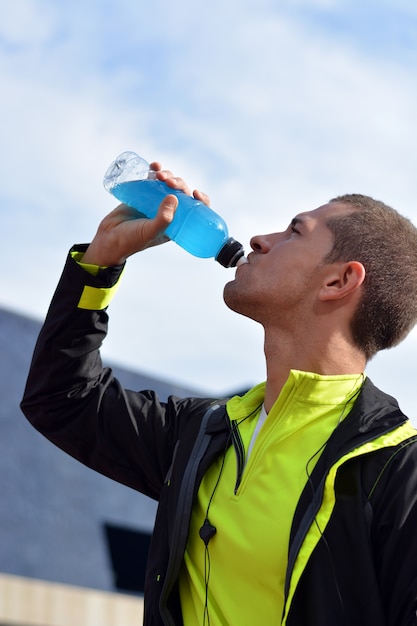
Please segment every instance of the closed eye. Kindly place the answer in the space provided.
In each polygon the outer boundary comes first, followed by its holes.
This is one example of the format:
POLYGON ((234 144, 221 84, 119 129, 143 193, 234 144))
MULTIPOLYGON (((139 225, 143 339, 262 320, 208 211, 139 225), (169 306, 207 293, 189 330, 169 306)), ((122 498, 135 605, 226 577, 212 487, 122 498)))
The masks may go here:
POLYGON ((298 228, 297 229, 297 224, 301 221, 296 218, 293 218, 290 225, 291 231, 297 234, 301 234, 298 228))

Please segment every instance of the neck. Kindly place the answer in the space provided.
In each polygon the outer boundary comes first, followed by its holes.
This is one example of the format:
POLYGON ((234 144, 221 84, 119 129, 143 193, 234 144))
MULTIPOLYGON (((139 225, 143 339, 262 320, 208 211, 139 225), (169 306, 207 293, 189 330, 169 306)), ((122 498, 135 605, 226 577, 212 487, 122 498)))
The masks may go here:
POLYGON ((301 333, 298 337, 291 334, 290 338, 277 330, 265 332, 265 350, 267 378, 264 403, 267 411, 271 409, 276 400, 292 369, 312 372, 322 375, 337 375, 360 374, 364 371, 366 363, 364 355, 341 335, 327 332, 325 337, 313 336, 313 332, 301 333))

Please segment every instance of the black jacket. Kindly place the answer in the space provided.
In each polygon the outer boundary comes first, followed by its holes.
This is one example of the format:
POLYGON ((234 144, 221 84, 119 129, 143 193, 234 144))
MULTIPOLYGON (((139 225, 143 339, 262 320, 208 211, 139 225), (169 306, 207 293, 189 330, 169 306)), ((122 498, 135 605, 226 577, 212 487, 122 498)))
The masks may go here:
MULTIPOLYGON (((38 340, 21 407, 32 424, 55 444, 88 466, 159 501, 159 505, 149 554, 145 592, 145 625, 182 625, 178 588, 178 576, 186 544, 193 501, 202 477, 215 458, 231 444, 230 423, 222 402, 201 398, 171 398, 162 403, 152 391, 135 392, 123 389, 110 370, 102 367, 99 349, 107 330, 107 312, 78 309, 77 305, 85 285, 108 287, 117 282, 120 267, 101 271, 98 277, 90 276, 69 257, 38 340)), ((417 438, 414 430, 393 399, 380 391, 367 379, 350 415, 333 433, 298 502, 291 533, 286 591, 287 602, 282 624, 289 626, 415 626, 417 589, 417 438)))

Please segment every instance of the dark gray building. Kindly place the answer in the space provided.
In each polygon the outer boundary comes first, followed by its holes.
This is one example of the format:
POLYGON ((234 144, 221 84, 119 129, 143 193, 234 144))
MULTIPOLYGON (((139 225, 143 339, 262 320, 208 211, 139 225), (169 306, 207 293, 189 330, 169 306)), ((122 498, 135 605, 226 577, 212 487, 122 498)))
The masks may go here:
MULTIPOLYGON (((56 448, 32 428, 21 412, 19 406, 35 342, 41 326, 39 322, 0 308, 0 443, 0 574, 38 579, 106 591, 141 593, 148 540, 152 529, 156 507, 153 501, 130 489, 101 476, 82 465, 56 448)), ((132 389, 154 388, 164 398, 171 394, 184 395, 198 395, 195 390, 186 389, 136 373, 114 367, 115 372, 125 386, 132 389)))

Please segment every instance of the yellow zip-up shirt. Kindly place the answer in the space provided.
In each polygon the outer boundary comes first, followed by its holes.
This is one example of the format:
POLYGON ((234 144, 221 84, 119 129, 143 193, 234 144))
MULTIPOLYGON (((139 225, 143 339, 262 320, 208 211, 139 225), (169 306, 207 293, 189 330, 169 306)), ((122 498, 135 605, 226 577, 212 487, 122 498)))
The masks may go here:
POLYGON ((251 446, 251 452, 244 469, 241 482, 236 492, 236 457, 233 446, 210 467, 202 481, 193 510, 189 536, 180 579, 180 593, 184 626, 203 624, 207 591, 210 626, 278 625, 282 617, 289 537, 293 515, 300 495, 328 439, 337 425, 351 410, 364 379, 364 375, 326 376, 293 370, 275 403, 256 436, 255 443, 251 442, 264 400, 265 383, 258 385, 242 397, 235 396, 227 404, 228 416, 237 423, 246 452, 251 446), (206 548, 198 533, 206 516, 217 529, 206 548))

